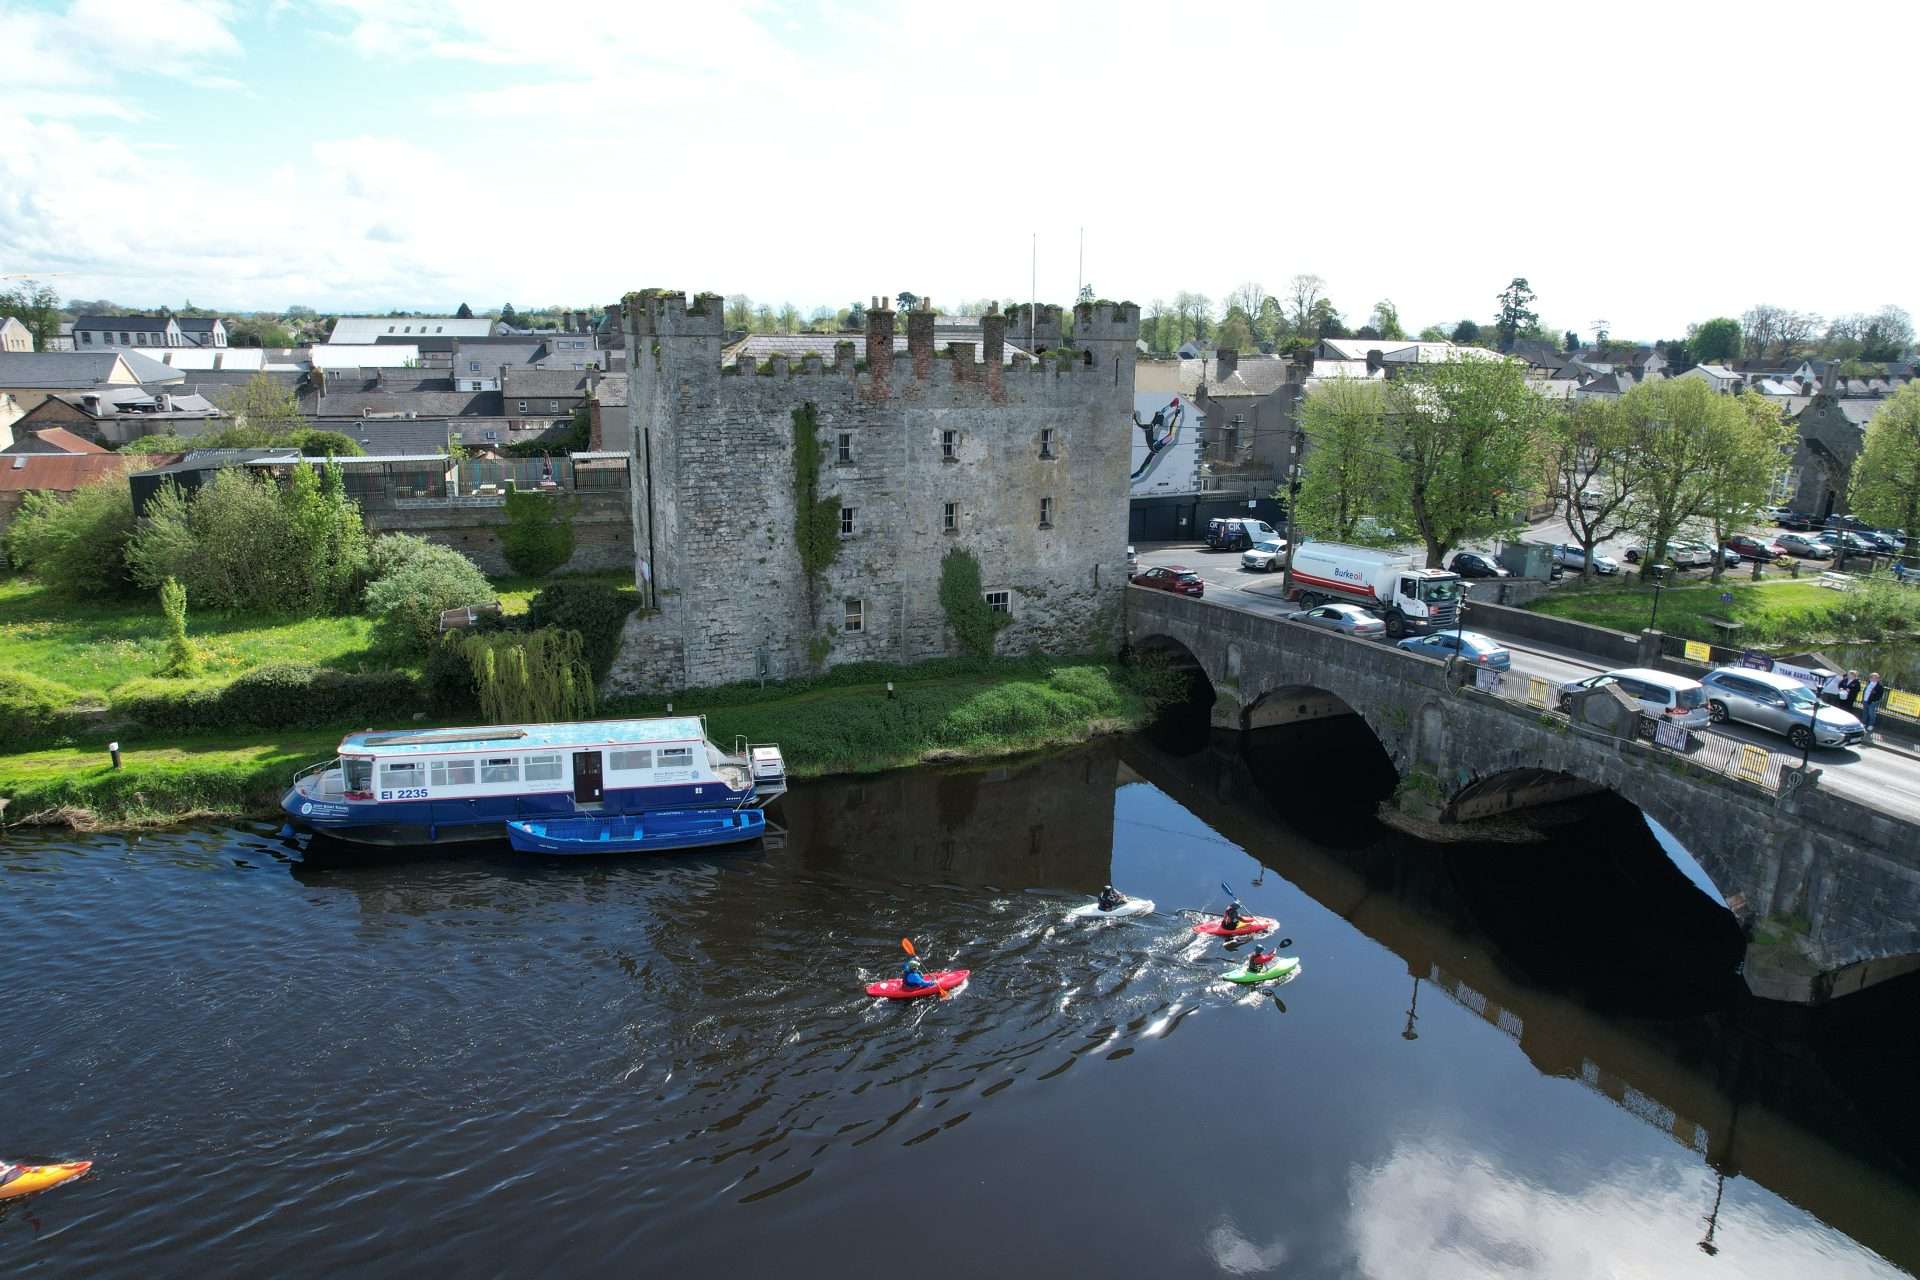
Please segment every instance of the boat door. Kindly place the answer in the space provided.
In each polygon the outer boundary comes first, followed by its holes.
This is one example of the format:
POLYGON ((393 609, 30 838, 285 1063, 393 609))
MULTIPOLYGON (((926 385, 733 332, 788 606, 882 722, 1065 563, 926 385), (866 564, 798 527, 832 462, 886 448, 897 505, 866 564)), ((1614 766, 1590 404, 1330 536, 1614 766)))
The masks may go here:
POLYGON ((603 752, 596 750, 585 750, 573 752, 574 797, 576 804, 599 804, 603 799, 603 752))

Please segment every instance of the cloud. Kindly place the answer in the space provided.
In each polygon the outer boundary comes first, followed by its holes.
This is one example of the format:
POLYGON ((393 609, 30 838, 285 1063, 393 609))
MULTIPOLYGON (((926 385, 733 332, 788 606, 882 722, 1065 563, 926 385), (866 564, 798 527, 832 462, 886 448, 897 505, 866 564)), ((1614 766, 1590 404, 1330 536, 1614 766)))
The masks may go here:
POLYGON ((0 49, 8 50, 8 104, 11 110, 66 119, 88 116, 136 118, 142 113, 128 104, 127 84, 148 77, 178 80, 205 89, 234 89, 242 83, 229 75, 215 74, 243 54, 233 27, 236 11, 226 0, 143 0, 129 5, 118 0, 74 0, 64 13, 13 6, 0 9, 0 49))

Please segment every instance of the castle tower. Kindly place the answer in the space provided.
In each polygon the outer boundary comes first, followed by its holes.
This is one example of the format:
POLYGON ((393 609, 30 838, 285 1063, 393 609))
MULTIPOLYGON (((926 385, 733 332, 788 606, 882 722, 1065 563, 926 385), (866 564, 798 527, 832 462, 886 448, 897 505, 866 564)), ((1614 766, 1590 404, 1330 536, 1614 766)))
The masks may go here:
POLYGON ((1125 386, 1131 396, 1139 333, 1139 308, 1134 303, 1081 302, 1075 306, 1073 338, 1070 345, 1105 385, 1125 386))

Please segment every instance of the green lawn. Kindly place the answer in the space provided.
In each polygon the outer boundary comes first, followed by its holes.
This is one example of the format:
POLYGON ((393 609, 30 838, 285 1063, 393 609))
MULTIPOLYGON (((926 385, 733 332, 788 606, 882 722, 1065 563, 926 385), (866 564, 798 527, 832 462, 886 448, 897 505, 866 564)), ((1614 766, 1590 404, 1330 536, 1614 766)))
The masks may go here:
MULTIPOLYGON (((1775 582, 1688 586, 1661 590, 1656 625, 1665 633, 1709 642, 1719 638, 1710 618, 1744 623, 1739 642, 1814 638, 1829 625, 1845 629, 1846 617, 1862 603, 1862 592, 1841 593, 1806 581, 1783 580, 1775 582), (1732 602, 1722 602, 1722 593, 1732 595, 1732 602)), ((1538 612, 1631 633, 1648 626, 1653 604, 1653 588, 1629 587, 1552 592, 1528 606, 1538 612)))

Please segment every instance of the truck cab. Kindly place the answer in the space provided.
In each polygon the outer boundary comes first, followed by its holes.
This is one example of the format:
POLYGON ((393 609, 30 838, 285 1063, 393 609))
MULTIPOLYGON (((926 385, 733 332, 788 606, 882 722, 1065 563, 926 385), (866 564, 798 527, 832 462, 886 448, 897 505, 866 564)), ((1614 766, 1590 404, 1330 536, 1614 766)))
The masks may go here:
POLYGON ((1286 595, 1309 608, 1334 600, 1363 604, 1381 616, 1393 638, 1454 628, 1457 623, 1462 591, 1460 574, 1419 564, 1414 555, 1405 551, 1316 542, 1303 544, 1294 550, 1286 595))
POLYGON ((1381 610, 1390 636, 1415 635, 1454 628, 1462 594, 1460 575, 1430 568, 1399 574, 1392 598, 1381 610))

